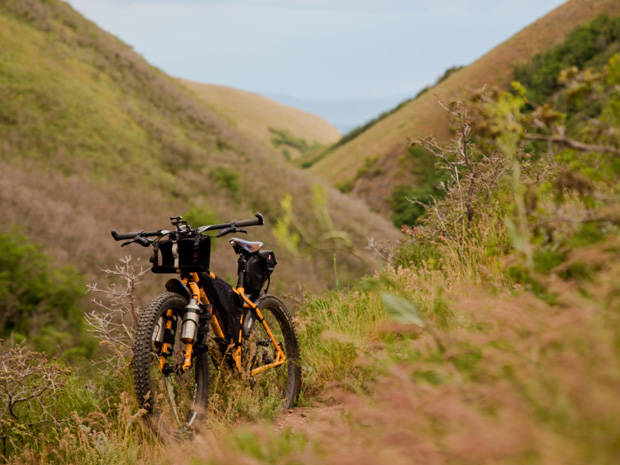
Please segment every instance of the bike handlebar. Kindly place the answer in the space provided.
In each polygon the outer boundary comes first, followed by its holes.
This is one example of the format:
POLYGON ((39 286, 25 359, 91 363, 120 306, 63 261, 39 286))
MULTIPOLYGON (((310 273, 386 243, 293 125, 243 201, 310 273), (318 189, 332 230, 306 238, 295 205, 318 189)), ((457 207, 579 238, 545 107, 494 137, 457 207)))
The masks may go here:
MULTIPOLYGON (((251 219, 238 221, 234 221, 225 224, 211 225, 199 228, 201 232, 205 231, 232 228, 254 226, 259 226, 264 224, 264 219, 261 213, 256 213, 256 219, 251 219)), ((161 236, 171 233, 172 231, 161 230, 149 232, 141 231, 136 232, 120 233, 112 229, 111 234, 116 241, 118 241, 136 238, 138 236, 148 237, 161 236)))
POLYGON ((147 232, 143 231, 123 233, 119 233, 115 230, 112 230, 111 233, 113 237, 116 241, 132 239, 140 235, 140 236, 149 237, 158 236, 162 235, 160 231, 147 232))
POLYGON ((224 224, 212 225, 208 226, 205 230, 211 230, 224 229, 234 227, 242 227, 255 226, 259 226, 264 224, 264 219, 261 213, 256 213, 256 219, 252 219, 237 221, 233 221, 229 223, 224 224))

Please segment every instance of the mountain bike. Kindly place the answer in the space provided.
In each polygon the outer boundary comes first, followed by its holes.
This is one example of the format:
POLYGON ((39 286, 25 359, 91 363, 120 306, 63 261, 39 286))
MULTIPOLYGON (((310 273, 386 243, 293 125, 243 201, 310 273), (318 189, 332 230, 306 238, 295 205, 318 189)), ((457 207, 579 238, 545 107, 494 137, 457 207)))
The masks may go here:
POLYGON ((300 389, 301 376, 298 342, 292 320, 284 304, 276 297, 267 293, 271 275, 277 263, 273 251, 263 249, 263 243, 248 241, 233 237, 228 240, 238 258, 237 286, 233 287, 210 270, 211 240, 235 233, 248 233, 241 228, 264 225, 264 217, 258 212, 255 219, 192 228, 182 217, 170 217, 174 230, 145 231, 122 233, 112 230, 112 237, 118 241, 126 240, 122 247, 133 243, 154 249, 150 260, 153 273, 176 273, 180 277, 168 280, 165 285, 166 291, 153 299, 141 313, 134 343, 133 375, 138 402, 145 411, 150 424, 159 434, 178 436, 195 428, 206 414, 210 387, 210 365, 230 371, 246 380, 257 402, 276 401, 285 409, 294 408, 300 389), (219 231, 214 237, 208 231, 219 231))

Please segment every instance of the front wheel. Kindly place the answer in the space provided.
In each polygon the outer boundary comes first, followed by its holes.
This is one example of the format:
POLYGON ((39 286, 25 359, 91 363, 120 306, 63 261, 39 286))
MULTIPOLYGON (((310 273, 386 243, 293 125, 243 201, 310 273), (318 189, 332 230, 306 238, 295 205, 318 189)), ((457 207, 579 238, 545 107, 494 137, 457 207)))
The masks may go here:
POLYGON ((293 408, 296 404, 301 384, 301 372, 298 342, 292 320, 284 304, 277 297, 270 295, 262 295, 256 303, 260 313, 263 317, 266 325, 261 322, 255 315, 250 327, 246 326, 247 336, 244 342, 244 359, 246 370, 250 376, 253 393, 259 402, 271 402, 285 409, 293 408), (269 368, 277 359, 278 351, 266 328, 270 330, 276 342, 286 355, 286 359, 283 364, 269 368))
POLYGON ((187 371, 182 369, 184 359, 185 345, 180 339, 183 311, 188 302, 184 297, 174 293, 167 292, 158 296, 149 303, 141 316, 134 345, 134 360, 133 365, 135 389, 140 406, 145 409, 150 426, 158 433, 164 436, 180 436, 185 431, 191 430, 206 413, 209 387, 209 361, 207 353, 193 354, 191 366, 187 371))

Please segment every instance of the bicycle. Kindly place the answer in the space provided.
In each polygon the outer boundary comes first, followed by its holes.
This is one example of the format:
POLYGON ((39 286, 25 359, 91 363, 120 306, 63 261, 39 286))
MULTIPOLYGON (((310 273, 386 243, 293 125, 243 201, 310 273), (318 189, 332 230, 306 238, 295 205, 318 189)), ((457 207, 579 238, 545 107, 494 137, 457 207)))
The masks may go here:
POLYGON ((262 250, 263 242, 252 242, 233 237, 228 241, 239 256, 237 286, 233 287, 210 270, 211 240, 233 233, 248 233, 240 228, 264 225, 264 217, 258 212, 255 219, 192 228, 182 217, 170 217, 174 230, 145 231, 122 233, 112 230, 111 234, 116 241, 127 240, 122 246, 134 243, 153 248, 152 269, 153 273, 177 273, 180 279, 170 279, 165 285, 166 291, 153 299, 141 314, 134 343, 133 371, 136 395, 152 428, 161 435, 179 436, 194 429, 206 414, 209 394, 209 373, 210 359, 215 367, 227 369, 249 379, 253 394, 264 400, 279 398, 285 410, 294 407, 300 390, 301 376, 298 341, 291 318, 284 304, 275 296, 267 294, 271 275, 277 263, 273 251, 262 250), (214 237, 204 233, 216 230, 220 230, 214 237))

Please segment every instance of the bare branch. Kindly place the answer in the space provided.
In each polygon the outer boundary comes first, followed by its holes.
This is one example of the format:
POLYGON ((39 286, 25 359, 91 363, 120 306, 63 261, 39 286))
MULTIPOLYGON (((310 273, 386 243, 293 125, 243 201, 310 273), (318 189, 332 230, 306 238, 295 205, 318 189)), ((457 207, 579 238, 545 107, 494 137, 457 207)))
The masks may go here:
POLYGON ((545 141, 555 143, 582 151, 593 152, 609 153, 620 156, 620 149, 607 145, 596 145, 586 144, 566 137, 562 135, 555 135, 555 136, 536 134, 529 134, 529 133, 524 136, 526 140, 532 140, 545 141))
POLYGON ((139 259, 132 263, 132 256, 127 256, 119 260, 121 264, 112 269, 102 270, 106 275, 120 279, 121 284, 112 283, 104 289, 99 288, 96 283, 87 285, 87 290, 92 293, 98 293, 103 295, 103 299, 92 298, 92 302, 99 308, 84 315, 90 331, 103 341, 108 343, 112 346, 122 348, 122 352, 127 353, 131 351, 141 310, 136 304, 135 295, 135 290, 141 276, 149 270, 140 266, 139 259))

